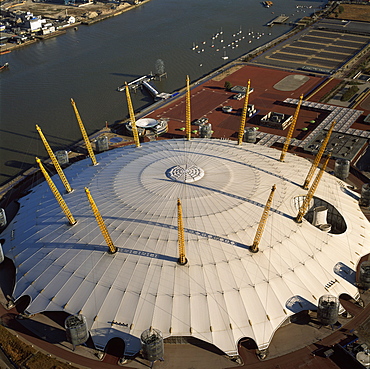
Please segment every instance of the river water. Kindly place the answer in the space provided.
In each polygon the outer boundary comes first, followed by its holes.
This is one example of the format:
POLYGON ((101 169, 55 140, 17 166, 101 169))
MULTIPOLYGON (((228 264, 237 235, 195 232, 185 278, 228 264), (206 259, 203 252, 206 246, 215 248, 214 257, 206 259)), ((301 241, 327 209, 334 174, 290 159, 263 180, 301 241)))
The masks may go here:
MULTIPOLYGON (((161 58, 168 77, 154 84, 160 92, 172 92, 185 86, 186 75, 195 80, 228 62, 277 37, 291 29, 289 25, 279 25, 269 28, 265 24, 281 13, 288 15, 290 21, 296 21, 324 5, 326 1, 277 0, 272 7, 266 8, 257 0, 152 0, 137 8, 117 16, 89 26, 79 26, 77 31, 70 29, 66 34, 19 49, 0 57, 0 64, 8 62, 11 68, 1 72, 0 149, 0 185, 5 183, 35 163, 35 156, 46 158, 46 152, 35 128, 36 123, 41 127, 53 150, 65 148, 80 139, 81 136, 69 98, 75 100, 88 134, 102 128, 106 121, 110 124, 127 117, 125 93, 116 91, 117 87, 149 72, 156 72, 156 61, 161 58), (212 37, 218 33, 218 37, 213 40, 214 47, 211 47, 212 37), (222 59, 224 52, 230 58, 226 61, 222 59), (232 49, 231 42, 240 45, 232 49), (255 39, 247 34, 253 32, 255 39), (200 46, 192 51, 193 45, 200 46)), ((151 97, 140 92, 131 95, 135 110, 151 103, 151 97)))

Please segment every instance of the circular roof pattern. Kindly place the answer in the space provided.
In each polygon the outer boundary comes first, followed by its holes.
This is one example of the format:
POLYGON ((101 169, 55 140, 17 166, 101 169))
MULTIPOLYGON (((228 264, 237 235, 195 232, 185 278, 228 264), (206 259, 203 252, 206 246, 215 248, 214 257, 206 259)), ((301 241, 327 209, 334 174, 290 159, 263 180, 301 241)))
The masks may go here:
MULTIPOLYGON (((17 272, 14 298, 29 294, 31 302, 27 310, 30 314, 46 311, 64 311, 85 316, 95 344, 103 348, 112 337, 124 338, 126 355, 140 350, 140 334, 150 326, 160 330, 165 338, 171 336, 192 336, 211 343, 230 354, 236 353, 238 339, 252 337, 261 350, 267 347, 275 331, 289 316, 301 310, 315 307, 320 296, 329 293, 337 296, 344 292, 353 296, 357 294, 353 272, 361 256, 369 252, 370 240, 368 223, 359 210, 354 194, 338 179, 325 172, 316 192, 317 196, 334 206, 343 215, 348 227, 340 236, 323 232, 305 220, 300 224, 293 222, 303 197, 307 192, 300 188, 311 164, 306 160, 287 153, 285 163, 279 162, 280 151, 253 144, 237 145, 235 141, 196 139, 189 141, 178 139, 144 143, 140 149, 129 145, 97 155, 99 165, 93 167, 89 159, 75 163, 66 169, 65 173, 74 191, 63 196, 78 223, 70 226, 45 182, 41 183, 22 199, 20 211, 3 233, 5 255, 14 261, 17 272), (110 255, 87 199, 83 187, 88 187, 102 216, 118 252, 110 255), (276 190, 258 253, 250 253, 250 249, 266 202, 275 183, 276 190), (177 198, 182 202, 187 265, 178 265, 177 198)), ((65 193, 57 176, 54 180, 61 193, 65 193)))

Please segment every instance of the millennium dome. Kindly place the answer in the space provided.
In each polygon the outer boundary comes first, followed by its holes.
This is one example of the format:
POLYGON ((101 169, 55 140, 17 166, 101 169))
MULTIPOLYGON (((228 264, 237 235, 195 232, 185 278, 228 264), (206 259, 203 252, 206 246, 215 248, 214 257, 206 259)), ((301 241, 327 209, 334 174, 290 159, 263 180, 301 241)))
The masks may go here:
POLYGON ((253 339, 261 350, 267 348, 276 330, 293 314, 317 307, 320 296, 329 294, 338 296, 344 293, 358 298, 355 274, 360 258, 370 251, 370 226, 361 212, 354 192, 343 182, 329 173, 324 173, 302 224, 294 221, 307 190, 301 188, 311 164, 308 160, 288 153, 283 163, 279 161, 280 151, 255 144, 237 145, 235 141, 208 139, 172 139, 144 143, 141 147, 127 146, 101 153, 97 157, 99 164, 94 166, 86 159, 70 165, 64 172, 74 191, 66 195, 59 177, 52 176, 77 223, 70 225, 45 181, 36 186, 20 200, 20 209, 1 236, 4 255, 13 261, 16 269, 16 282, 12 298, 29 296, 30 302, 25 312, 30 315, 48 311, 61 311, 85 316, 92 339, 97 347, 104 348, 111 338, 120 337, 125 341, 125 354, 136 353, 140 348, 140 334, 150 327, 160 330, 165 338, 172 336, 191 336, 212 344, 230 355, 236 354, 238 341, 246 336, 253 339), (118 252, 110 253, 85 193, 85 186, 89 189, 118 252), (251 247, 267 200, 274 185, 276 189, 258 251, 253 253, 251 247), (178 220, 177 199, 181 199, 187 264, 179 265, 178 220), (322 206, 329 210, 318 222, 313 209, 322 206))

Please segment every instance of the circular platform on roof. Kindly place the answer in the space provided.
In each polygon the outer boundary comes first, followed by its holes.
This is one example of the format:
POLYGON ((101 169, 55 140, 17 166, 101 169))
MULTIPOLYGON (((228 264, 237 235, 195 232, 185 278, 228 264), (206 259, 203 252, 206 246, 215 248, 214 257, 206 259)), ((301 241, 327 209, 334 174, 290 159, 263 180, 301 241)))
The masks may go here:
MULTIPOLYGON (((69 225, 46 183, 41 183, 21 200, 21 210, 3 233, 5 255, 13 260, 17 270, 14 298, 29 294, 32 300, 26 311, 32 314, 44 311, 64 311, 71 314, 83 314, 87 319, 89 330, 96 345, 102 349, 112 337, 120 337, 125 340, 126 355, 140 351, 140 334, 150 327, 160 330, 165 338, 171 336, 192 336, 215 345, 226 353, 236 354, 238 341, 244 337, 253 338, 261 350, 267 348, 275 331, 288 317, 306 306, 316 306, 319 296, 329 293, 338 297, 343 292, 355 297, 357 290, 351 270, 370 245, 369 239, 360 236, 368 226, 350 192, 339 179, 325 173, 315 195, 339 211, 345 219, 347 227, 342 234, 328 234, 305 220, 299 225, 294 220, 299 205, 306 192, 301 187, 310 165, 307 160, 288 154, 284 163, 279 161, 280 151, 253 144, 237 145, 235 141, 203 139, 186 140, 176 139, 143 143, 141 147, 127 146, 99 154, 97 166, 92 166, 89 159, 75 163, 66 169, 65 173, 74 191, 63 197, 78 223, 73 226, 69 225), (110 255, 83 188, 88 186, 118 252, 110 255), (250 251, 263 210, 273 185, 277 188, 257 254, 250 251), (178 236, 177 201, 178 197, 182 204, 187 265, 178 265, 178 236)), ((54 181, 63 193, 59 179, 54 175, 54 181)))
POLYGON ((141 128, 151 128, 155 127, 158 123, 156 119, 150 118, 143 118, 136 121, 136 126, 137 126, 141 128))

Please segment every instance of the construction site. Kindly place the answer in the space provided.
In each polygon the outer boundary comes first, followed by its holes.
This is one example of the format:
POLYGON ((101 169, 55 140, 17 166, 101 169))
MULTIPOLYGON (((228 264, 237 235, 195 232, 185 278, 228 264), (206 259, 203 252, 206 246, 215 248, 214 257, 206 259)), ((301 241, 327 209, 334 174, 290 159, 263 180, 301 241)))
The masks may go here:
POLYGON ((188 76, 185 88, 146 111, 135 114, 129 87, 125 86, 129 117, 126 121, 88 137, 75 102, 70 100, 84 140, 79 148, 84 154, 82 160, 72 161, 73 151, 54 153, 40 127, 35 126, 51 160, 45 163, 36 158, 38 179, 19 199, 4 206, 0 255, 1 318, 6 325, 36 347, 76 367, 179 368, 266 368, 279 367, 356 368, 369 363, 370 259, 370 184, 366 172, 357 168, 368 154, 370 101, 368 80, 361 84, 358 94, 345 106, 333 103, 327 95, 344 80, 336 75, 366 55, 368 46, 357 33, 369 31, 357 25, 348 33, 341 32, 337 21, 329 31, 341 33, 333 42, 354 42, 355 33, 359 45, 347 54, 334 47, 329 52, 337 56, 337 64, 327 64, 328 56, 296 60, 297 66, 281 64, 279 55, 299 46, 298 42, 314 42, 319 30, 308 30, 311 35, 279 45, 249 62, 235 61, 192 85, 188 76), (358 351, 353 356, 347 349, 357 344, 358 351), (51 164, 56 175, 49 176, 51 164), (159 126, 160 134, 152 129, 159 126))

